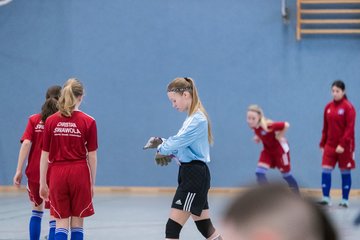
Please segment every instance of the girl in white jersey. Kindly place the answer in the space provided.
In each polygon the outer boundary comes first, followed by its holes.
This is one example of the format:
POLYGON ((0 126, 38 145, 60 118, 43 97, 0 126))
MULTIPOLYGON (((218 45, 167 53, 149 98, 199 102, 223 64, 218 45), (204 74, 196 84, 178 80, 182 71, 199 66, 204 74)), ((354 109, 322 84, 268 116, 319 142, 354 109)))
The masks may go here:
POLYGON ((174 108, 181 112, 187 112, 188 115, 181 128, 177 134, 167 139, 153 138, 153 145, 150 147, 157 147, 156 161, 162 165, 167 163, 171 158, 176 158, 180 164, 178 179, 178 187, 172 202, 170 216, 166 225, 166 239, 179 239, 180 233, 183 226, 191 216, 200 232, 206 239, 217 240, 223 239, 213 226, 210 219, 208 201, 208 191, 210 187, 210 173, 206 163, 210 161, 209 150, 209 146, 213 141, 210 124, 207 113, 200 100, 198 94, 194 81, 190 78, 176 78, 168 85, 167 92, 168 97, 174 108), (162 161, 164 158, 169 160, 162 161))

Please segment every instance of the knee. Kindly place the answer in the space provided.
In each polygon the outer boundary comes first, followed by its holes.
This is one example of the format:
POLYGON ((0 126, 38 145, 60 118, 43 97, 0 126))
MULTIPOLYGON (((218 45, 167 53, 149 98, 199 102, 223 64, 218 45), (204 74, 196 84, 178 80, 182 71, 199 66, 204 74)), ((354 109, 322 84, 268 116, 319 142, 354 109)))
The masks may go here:
POLYGON ((215 230, 210 219, 202 219, 204 220, 195 221, 197 228, 202 235, 206 238, 208 238, 214 234, 215 230))
POLYGON ((327 174, 331 174, 333 169, 329 168, 322 168, 322 173, 327 174))
POLYGON ((169 239, 179 239, 180 234, 182 227, 182 225, 173 220, 169 218, 167 223, 166 226, 166 238, 169 239))
POLYGON ((351 174, 351 170, 345 169, 341 169, 340 171, 342 175, 350 175, 351 174))
POLYGON ((258 166, 255 171, 255 173, 257 176, 260 175, 265 175, 267 171, 267 168, 261 167, 258 166))

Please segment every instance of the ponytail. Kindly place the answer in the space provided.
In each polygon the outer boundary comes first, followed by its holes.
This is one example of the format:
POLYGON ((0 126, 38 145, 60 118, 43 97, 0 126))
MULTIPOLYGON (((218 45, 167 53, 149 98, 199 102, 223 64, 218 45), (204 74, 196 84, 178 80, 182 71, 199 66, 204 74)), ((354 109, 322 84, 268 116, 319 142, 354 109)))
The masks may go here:
POLYGON ((46 96, 46 100, 42 106, 41 111, 41 119, 45 124, 46 119, 51 115, 58 111, 57 104, 57 102, 60 96, 61 92, 61 86, 51 86, 47 91, 46 96))
POLYGON ((71 117, 72 113, 74 110, 78 102, 77 98, 83 95, 83 87, 82 83, 78 80, 74 78, 70 78, 64 85, 63 89, 62 89, 60 98, 58 102, 58 104, 59 110, 62 115, 66 117, 71 117))
POLYGON ((202 104, 200 99, 198 93, 194 80, 190 78, 186 77, 184 78, 177 78, 172 81, 168 86, 167 91, 170 92, 174 92, 178 93, 182 95, 185 91, 190 93, 192 100, 188 113, 189 116, 193 114, 198 110, 200 110, 205 116, 207 120, 208 124, 208 140, 209 144, 213 144, 213 138, 211 124, 210 119, 205 109, 202 104))

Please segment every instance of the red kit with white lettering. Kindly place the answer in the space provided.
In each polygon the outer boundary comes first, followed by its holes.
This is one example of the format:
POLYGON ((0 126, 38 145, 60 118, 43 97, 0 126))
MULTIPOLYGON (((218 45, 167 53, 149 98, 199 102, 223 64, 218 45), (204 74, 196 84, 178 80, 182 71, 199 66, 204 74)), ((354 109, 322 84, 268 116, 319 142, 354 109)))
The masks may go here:
POLYGON ((70 117, 64 117, 58 112, 49 117, 46 121, 43 140, 43 150, 49 153, 49 163, 51 167, 50 182, 49 186, 51 203, 51 213, 58 218, 66 218, 71 216, 86 217, 94 214, 92 202, 92 197, 85 189, 91 188, 91 178, 87 161, 87 153, 97 150, 98 146, 97 139, 97 129, 95 120, 90 116, 80 111, 74 111, 70 117), (61 188, 68 189, 70 185, 77 185, 80 187, 71 187, 70 190, 77 199, 83 199, 80 202, 74 201, 70 203, 73 199, 67 199, 62 202, 61 188), (67 171, 78 171, 80 174, 71 175, 75 177, 68 177, 66 183, 57 181, 64 176, 68 176, 67 171), (72 210, 62 206, 68 206, 73 204, 76 202, 72 210), (51 190, 54 186, 56 189, 55 193, 51 190))
POLYGON ((41 113, 35 114, 30 116, 24 133, 20 141, 21 143, 26 139, 31 141, 32 145, 29 153, 27 166, 26 167, 25 173, 28 179, 28 184, 27 188, 30 200, 36 205, 34 206, 39 206, 43 201, 39 195, 39 181, 40 175, 39 171, 40 165, 40 159, 42 147, 43 135, 44 125, 41 119, 41 113))

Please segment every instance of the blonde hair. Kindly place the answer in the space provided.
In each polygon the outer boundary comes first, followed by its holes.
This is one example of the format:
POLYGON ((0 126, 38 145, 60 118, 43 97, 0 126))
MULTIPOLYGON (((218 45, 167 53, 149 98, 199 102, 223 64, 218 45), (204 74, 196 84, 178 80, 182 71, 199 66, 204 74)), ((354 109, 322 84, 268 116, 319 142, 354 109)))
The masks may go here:
POLYGON ((71 117, 72 113, 74 110, 78 102, 77 98, 83 95, 84 91, 83 85, 82 84, 78 79, 74 78, 70 78, 65 83, 61 92, 61 95, 58 102, 58 107, 61 114, 66 117, 71 117))
POLYGON ((198 110, 199 110, 206 116, 208 123, 208 142, 213 145, 213 137, 212 133, 210 120, 208 115, 200 100, 197 89, 195 83, 193 79, 187 77, 183 78, 177 77, 179 78, 176 78, 168 85, 167 90, 169 92, 173 92, 178 93, 182 95, 185 91, 191 94, 192 100, 188 113, 189 116, 193 114, 198 110))
POLYGON ((263 111, 260 106, 253 104, 248 107, 248 111, 251 111, 257 113, 260 117, 259 124, 264 130, 268 132, 269 131, 268 126, 270 124, 274 121, 271 120, 266 118, 263 111))

